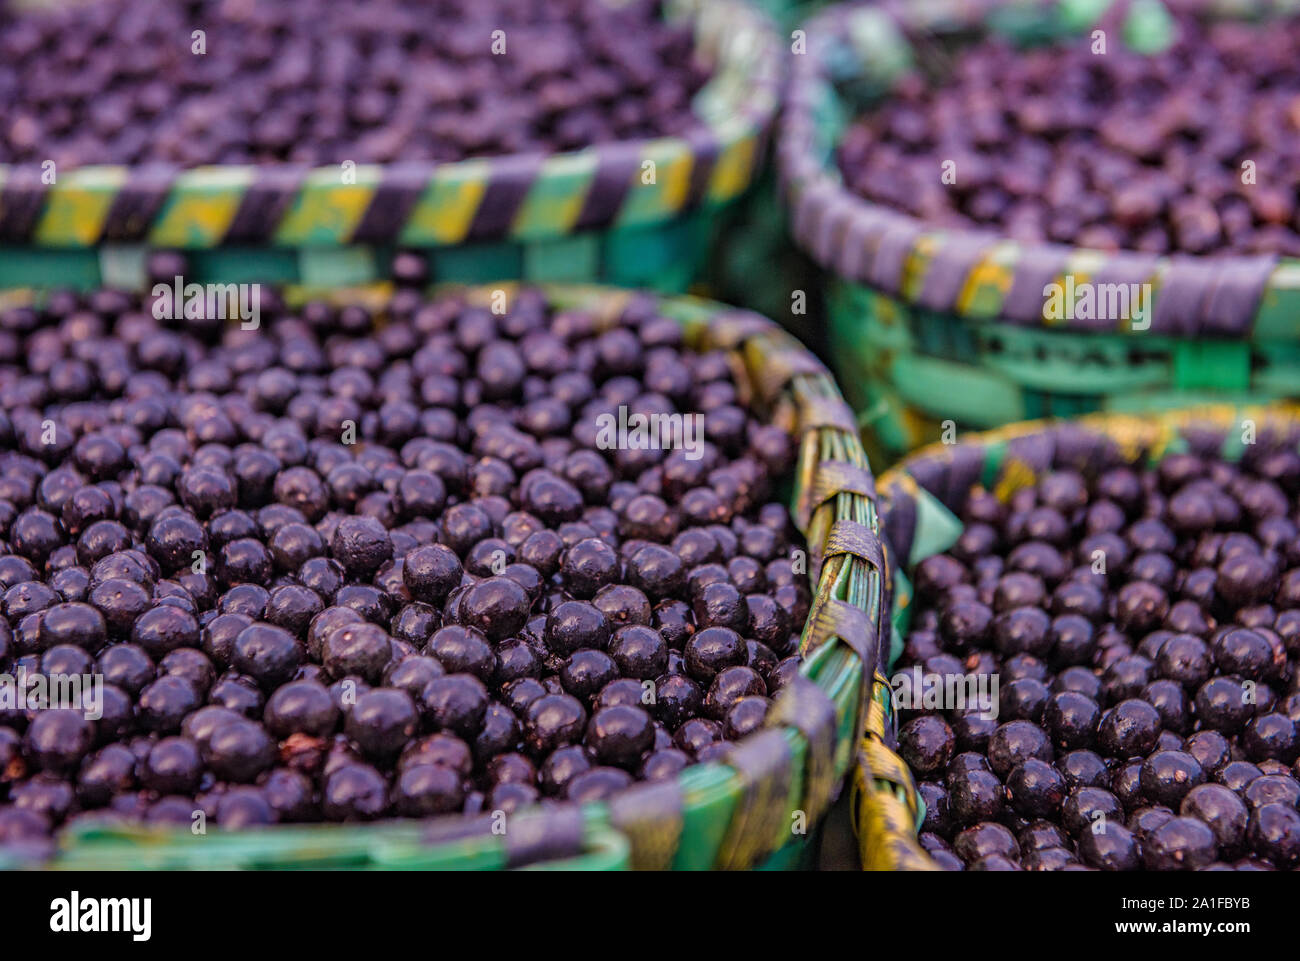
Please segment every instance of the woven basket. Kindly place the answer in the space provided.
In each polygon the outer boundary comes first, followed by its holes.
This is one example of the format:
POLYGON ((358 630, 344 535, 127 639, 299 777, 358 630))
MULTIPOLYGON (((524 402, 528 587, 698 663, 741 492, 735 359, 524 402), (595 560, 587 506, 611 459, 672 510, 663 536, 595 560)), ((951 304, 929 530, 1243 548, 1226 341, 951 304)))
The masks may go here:
MULTIPOLYGON (((1004 501, 1051 469, 1069 468, 1090 477, 1115 465, 1152 465, 1168 454, 1192 451, 1236 461, 1247 451, 1246 430, 1249 421, 1258 450, 1300 449, 1300 406, 1282 405, 1237 407, 1221 405, 1150 414, 1090 414, 1075 420, 1027 422, 961 437, 955 445, 937 444, 924 448, 884 473, 879 480, 881 528, 899 566, 891 567, 893 631, 888 659, 891 664, 901 653, 910 618, 911 572, 923 559, 951 548, 963 529, 957 518, 973 488, 989 489, 1004 501)), ((864 867, 877 870, 932 870, 936 868, 916 842, 916 829, 924 815, 909 768, 894 751, 896 744, 892 692, 886 681, 876 678, 853 788, 853 805, 864 867)))
MULTIPOLYGON (((991 231, 942 229, 862 199, 845 189, 833 155, 844 125, 879 99, 912 63, 940 68, 952 50, 972 37, 995 31, 1027 43, 1083 34, 1099 22, 1120 27, 1121 41, 1139 49, 1157 49, 1167 40, 1170 20, 1158 0, 1131 0, 1124 17, 1098 21, 1110 0, 1054 0, 1048 3, 929 0, 832 7, 807 24, 808 55, 795 58, 777 146, 777 159, 797 241, 827 272, 830 355, 867 432, 868 454, 892 458, 939 437, 944 420, 975 430, 1036 417, 1169 408, 1210 402, 1255 403, 1300 394, 1300 261, 1263 256, 1159 257, 1125 251, 1112 254, 1062 245, 1015 243, 991 231), (1044 320, 1044 287, 1068 277, 1097 284, 1151 283, 1150 327, 1140 331, 1121 321, 1044 320)), ((1234 17, 1296 10, 1295 4, 1181 0, 1181 6, 1234 17)))
POLYGON ((696 98, 695 110, 706 126, 701 134, 604 145, 551 155, 513 155, 434 164, 355 166, 355 182, 344 183, 341 165, 310 169, 285 165, 224 165, 185 170, 95 165, 60 174, 56 185, 43 185, 39 169, 0 166, 0 287, 118 281, 101 258, 131 258, 143 247, 195 249, 195 281, 230 280, 257 266, 260 280, 304 284, 360 284, 385 274, 394 248, 414 248, 427 254, 431 276, 440 281, 471 283, 510 278, 558 282, 602 282, 674 292, 685 290, 704 266, 712 245, 719 212, 745 191, 757 172, 779 96, 779 41, 768 20, 745 0, 667 0, 671 18, 692 22, 700 54, 715 67, 713 76, 696 98), (654 183, 643 183, 644 163, 654 162, 654 183))
MULTIPOLYGON (((797 862, 809 836, 838 793, 860 736, 869 673, 880 674, 879 637, 889 637, 885 558, 874 501, 874 486, 850 410, 823 365, 791 336, 760 315, 693 298, 670 298, 600 287, 549 285, 542 287, 553 306, 592 312, 603 327, 616 324, 631 300, 652 297, 658 310, 682 323, 690 349, 730 351, 744 398, 771 423, 783 425, 799 440, 798 465, 789 487, 793 513, 809 547, 808 570, 817 587, 801 639, 801 674, 777 695, 766 727, 737 743, 727 762, 690 765, 676 780, 635 785, 608 803, 538 809, 511 817, 506 835, 494 834, 492 816, 352 826, 288 826, 249 832, 215 830, 199 838, 186 829, 88 825, 63 834, 52 866, 107 868, 500 868, 545 865, 572 868, 738 869, 756 866, 778 851, 777 866, 797 862)), ((311 295, 383 305, 387 286, 349 290, 285 289, 290 304, 311 295)), ((484 307, 501 286, 446 289, 484 307)), ((10 291, 8 302, 41 294, 10 291)), ((22 862, 21 852, 9 852, 10 866, 22 862)))

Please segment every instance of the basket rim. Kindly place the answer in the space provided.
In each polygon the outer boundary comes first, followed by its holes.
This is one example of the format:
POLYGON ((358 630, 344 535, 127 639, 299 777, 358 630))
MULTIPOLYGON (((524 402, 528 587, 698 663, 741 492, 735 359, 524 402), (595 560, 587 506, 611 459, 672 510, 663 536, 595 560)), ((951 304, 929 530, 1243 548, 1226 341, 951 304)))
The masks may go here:
MULTIPOLYGON (((595 832, 612 830, 630 839, 633 867, 667 868, 678 851, 649 829, 653 821, 699 813, 725 794, 736 798, 725 830, 709 852, 710 867, 748 867, 775 850, 775 837, 747 837, 744 829, 771 828, 763 813, 785 815, 790 786, 797 786, 809 826, 825 813, 846 774, 860 731, 870 674, 878 672, 878 638, 887 638, 890 613, 886 549, 874 507, 875 489, 850 410, 821 361, 773 321, 754 312, 689 295, 664 295, 598 285, 508 281, 495 284, 433 286, 432 291, 486 300, 501 290, 540 289, 552 305, 567 309, 589 309, 613 322, 634 299, 644 298, 685 327, 690 350, 728 350, 745 353, 744 377, 767 422, 786 422, 800 446, 792 516, 807 539, 812 602, 801 636, 799 681, 776 695, 771 723, 736 743, 748 757, 689 764, 665 792, 664 782, 637 782, 609 803, 526 808, 511 816, 539 825, 530 847, 546 855, 509 864, 523 856, 492 830, 491 818, 451 815, 429 820, 392 820, 364 825, 317 823, 211 833, 204 846, 217 842, 216 859, 278 842, 291 849, 294 835, 307 842, 301 853, 323 858, 332 850, 353 858, 377 848, 419 841, 440 830, 453 840, 440 842, 498 858, 507 867, 580 857, 595 832), (763 756, 782 753, 788 779, 773 798, 763 756), (846 601, 835 599, 841 585, 857 577, 861 589, 846 601), (639 794, 641 805, 621 816, 619 799, 639 794), (832 436, 847 457, 826 456, 827 438, 832 436), (854 516, 867 518, 856 532, 839 526, 854 516), (801 406, 794 397, 807 390, 818 398, 801 406), (858 466, 858 473, 845 472, 846 459, 858 466), (817 712, 831 711, 829 729, 817 712)), ((56 837, 57 852, 49 867, 94 857, 98 845, 139 844, 153 858, 177 857, 176 867, 202 867, 203 853, 183 854, 194 845, 189 829, 118 824, 91 819, 56 837)), ((286 297, 318 295, 339 299, 368 294, 382 297, 388 284, 358 288, 289 288, 286 297)), ((443 847, 427 848, 432 859, 443 847)))
POLYGON ((268 244, 287 247, 380 244, 438 247, 473 242, 546 240, 584 231, 655 225, 694 208, 720 206, 740 195, 757 174, 767 135, 778 108, 783 63, 773 22, 747 0, 672 0, 667 13, 694 24, 696 47, 713 51, 716 69, 700 92, 726 108, 707 118, 696 113, 700 128, 680 134, 607 143, 569 151, 508 154, 451 161, 354 164, 352 182, 343 182, 340 163, 321 165, 240 163, 183 168, 162 164, 94 164, 73 168, 46 185, 41 165, 0 164, 0 238, 41 247, 74 248, 122 242, 195 249, 231 244, 268 244), (656 163, 656 184, 641 184, 642 163, 656 163))
MULTIPOLYGON (((981 454, 1021 441, 1058 438, 1069 432, 1075 440, 1087 434, 1093 442, 1112 444, 1123 461, 1156 460, 1175 451, 1180 441, 1199 433, 1226 437, 1246 420, 1254 421, 1260 436, 1273 431, 1281 433, 1285 442, 1300 448, 1300 403, 1212 404, 1190 406, 1144 415, 1102 411, 1068 419, 1047 418, 1013 423, 992 429, 960 434, 953 444, 933 443, 918 449, 881 474, 879 507, 887 539, 898 516, 913 511, 919 498, 941 498, 911 473, 919 462, 953 459, 960 452, 978 448, 981 454)), ((887 746, 887 729, 893 711, 884 711, 885 724, 873 716, 866 736, 890 776, 875 779, 859 776, 855 784, 857 800, 852 814, 862 830, 863 851, 870 849, 882 859, 877 867, 910 870, 938 869, 916 840, 923 808, 916 790, 916 778, 898 755, 887 746)), ((893 543, 901 564, 890 569, 894 601, 893 617, 896 622, 910 601, 910 589, 900 581, 909 577, 915 565, 908 557, 914 531, 904 535, 908 543, 893 543)), ((1008 448, 993 468, 998 478, 1025 466, 1008 448)), ((872 700, 892 704, 887 678, 876 677, 872 700)), ((1021 480, 1032 478, 1034 469, 1028 467, 1021 480)), ((1057 452, 1053 446, 1050 460, 1055 465, 1057 452)), ((953 496, 962 497, 963 491, 948 491, 953 496)), ((983 484, 978 477, 971 486, 983 484)))
MULTIPOLYGON (((831 151, 818 151, 817 110, 824 104, 837 101, 830 61, 836 53, 861 59, 858 37, 865 33, 906 43, 909 29, 940 33, 955 27, 987 27, 992 18, 1015 4, 1006 0, 984 6, 958 0, 931 0, 925 4, 855 2, 822 10, 806 24, 808 55, 793 58, 787 98, 776 132, 776 163, 796 242, 821 266, 843 279, 863 284, 910 305, 949 314, 974 322, 1001 323, 1080 333, 1164 334, 1180 338, 1207 336, 1249 336, 1268 309, 1269 294, 1300 292, 1300 258, 1263 254, 1149 254, 1127 249, 1111 252, 1048 241, 1014 241, 994 227, 944 227, 858 196, 846 187, 831 151), (1045 286, 1074 276, 1102 284, 1149 284, 1150 328, 1133 328, 1119 320, 1045 319, 1043 305, 1045 286), (1168 287, 1178 288, 1178 296, 1161 296, 1168 287)), ((1245 11, 1228 0, 1184 0, 1179 9, 1235 14, 1287 14, 1284 10, 1245 11)), ((1272 323, 1268 335, 1290 340, 1300 336, 1293 327, 1272 323)), ((1050 11, 1071 7, 1069 0, 1051 0, 1050 11)), ((1074 25, 1081 30, 1102 20, 1074 25)))

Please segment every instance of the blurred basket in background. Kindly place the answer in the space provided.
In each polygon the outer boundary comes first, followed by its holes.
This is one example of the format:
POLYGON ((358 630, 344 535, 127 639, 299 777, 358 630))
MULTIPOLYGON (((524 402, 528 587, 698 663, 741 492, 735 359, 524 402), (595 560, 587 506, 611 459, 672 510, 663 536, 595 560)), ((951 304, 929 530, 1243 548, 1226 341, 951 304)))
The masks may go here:
POLYGON ((192 251, 193 281, 361 284, 386 275, 394 249, 418 249, 438 282, 475 282, 503 279, 560 282, 601 282, 681 293, 704 269, 715 237, 719 213, 739 197, 755 178, 778 101, 780 60, 771 23, 745 0, 673 0, 667 16, 691 22, 700 56, 714 71, 693 105, 704 126, 703 133, 600 145, 574 152, 486 157, 446 163, 355 165, 346 178, 341 165, 311 168, 282 165, 225 165, 188 169, 92 165, 67 172, 46 186, 39 170, 0 165, 0 286, 135 286, 142 280, 144 248, 182 248, 192 251))
MULTIPOLYGON (((1208 402, 1251 403, 1296 395, 1300 389, 1300 261, 1269 256, 1156 256, 1127 251, 1107 253, 1059 244, 1024 244, 987 230, 944 229, 863 199, 845 188, 834 154, 847 124, 881 98, 914 66, 941 72, 962 43, 993 32, 1027 45, 1086 34, 1110 4, 1072 0, 1038 3, 931 0, 927 2, 842 5, 823 12, 806 25, 808 54, 792 58, 792 75, 777 146, 777 160, 797 242, 826 270, 830 355, 864 426, 870 456, 892 458, 938 437, 945 420, 962 429, 980 429, 1037 417, 1168 408, 1208 402), (1099 284, 1150 284, 1148 328, 1101 320, 1044 320, 1044 288, 1071 279, 1099 284)), ((1161 49, 1171 24, 1159 0, 1132 0, 1123 23, 1123 42, 1139 50, 1161 49)), ((1244 8, 1240 3, 1198 2, 1196 8, 1235 17, 1283 12, 1287 5, 1244 8)))

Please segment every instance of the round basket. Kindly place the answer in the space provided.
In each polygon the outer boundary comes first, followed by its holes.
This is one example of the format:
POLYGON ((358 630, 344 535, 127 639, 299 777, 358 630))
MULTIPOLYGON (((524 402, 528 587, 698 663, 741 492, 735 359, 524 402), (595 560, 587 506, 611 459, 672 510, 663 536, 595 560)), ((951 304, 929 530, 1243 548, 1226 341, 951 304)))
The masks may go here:
MULTIPOLYGON (((1038 417, 1159 409, 1195 404, 1263 402, 1300 393, 1300 261, 1266 256, 1156 256, 1127 251, 1109 253, 1057 244, 1024 244, 984 230, 944 229, 862 199, 845 188, 833 155, 846 124, 877 101, 913 65, 941 72, 954 50, 971 38, 998 32, 1024 44, 1082 36, 1099 24, 1119 28, 1111 43, 1156 50, 1168 41, 1171 22, 1159 0, 1132 0, 1100 22, 1108 1, 1070 0, 1039 3, 933 0, 927 2, 839 6, 823 12, 807 25, 807 55, 795 58, 777 146, 777 159, 797 242, 827 271, 830 355, 866 430, 869 454, 891 458, 941 437, 943 428, 981 429, 1038 417), (1140 290, 1146 304, 1142 320, 1057 319, 1044 294, 1049 283, 1068 291, 1075 282, 1091 284, 1099 296, 1140 290)), ((1180 0, 1179 5, 1214 15, 1244 17, 1295 8, 1286 5, 1180 0)))
MULTIPOLYGON (((920 450, 883 474, 879 481, 879 509, 884 536, 900 566, 890 568, 893 630, 888 658, 891 665, 901 653, 910 618, 911 574, 918 563, 953 546, 963 529, 957 516, 973 489, 989 490, 1005 501, 1049 470, 1067 468, 1091 477, 1116 465, 1153 465, 1169 454, 1191 452, 1238 461, 1247 451, 1300 450, 1300 406, 1285 404, 1266 406, 1208 406, 1150 414, 1092 414, 1073 420, 1026 422, 961 437, 955 445, 935 444, 920 450)), ((854 810, 864 867, 880 870, 931 870, 935 867, 916 841, 916 829, 924 815, 911 773, 895 751, 895 716, 889 682, 876 678, 863 744, 854 778, 854 810)))
POLYGON ((744 192, 756 174, 779 98, 780 42, 766 17, 744 0, 668 0, 668 16, 692 24, 699 54, 714 70, 693 105, 704 129, 686 136, 599 145, 575 152, 500 156, 445 163, 303 167, 284 165, 222 165, 183 170, 151 167, 90 166, 59 174, 56 184, 43 183, 40 169, 0 165, 0 286, 117 283, 116 271, 141 247, 192 249, 197 282, 238 279, 256 270, 258 279, 285 283, 358 284, 386 274, 393 248, 420 249, 437 281, 471 283, 509 278, 558 282, 601 282, 683 292, 708 261, 719 211, 744 192), (111 263, 105 271, 100 247, 107 247, 111 263))
MULTIPOLYGON (((874 504, 875 488, 850 410, 821 362, 772 322, 756 314, 692 297, 666 298, 602 287, 545 285, 541 288, 554 307, 591 312, 600 327, 613 327, 636 298, 651 298, 658 311, 681 322, 689 349, 729 351, 743 398, 770 423, 782 425, 799 441, 798 462, 787 488, 795 520, 808 542, 807 570, 816 590, 801 636, 801 673, 777 695, 766 727, 737 743, 725 763, 692 764, 675 780, 636 784, 607 803, 540 808, 511 815, 506 824, 492 815, 371 824, 293 826, 192 835, 188 829, 89 825, 61 836, 52 866, 61 868, 204 869, 222 868, 489 869, 535 866, 594 869, 742 869, 767 863, 784 866, 796 861, 839 791, 860 737, 870 674, 881 682, 879 637, 888 637, 887 557, 874 504)), ((387 288, 354 290, 286 288, 288 303, 321 295, 339 301, 363 299, 381 315, 387 288)), ((486 307, 502 286, 440 289, 486 307)), ((11 865, 23 863, 23 852, 8 852, 11 865)))

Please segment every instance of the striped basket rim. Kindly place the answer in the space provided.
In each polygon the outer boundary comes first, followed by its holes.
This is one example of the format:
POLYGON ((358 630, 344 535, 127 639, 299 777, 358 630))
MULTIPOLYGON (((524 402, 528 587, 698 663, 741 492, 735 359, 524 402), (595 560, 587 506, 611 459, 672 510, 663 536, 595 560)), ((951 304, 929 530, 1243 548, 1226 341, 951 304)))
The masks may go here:
MULTIPOLYGON (((749 869, 816 824, 831 806, 852 763, 864 719, 869 676, 879 674, 890 634, 889 559, 875 506, 875 487, 851 411, 822 362, 773 321, 749 311, 690 296, 667 296, 592 285, 511 283, 435 287, 436 294, 457 291, 469 302, 488 305, 499 292, 527 286, 542 290, 552 306, 593 312, 598 325, 614 325, 631 303, 643 298, 683 325, 689 348, 731 352, 743 390, 770 423, 783 425, 799 442, 793 485, 792 516, 808 542, 808 571, 816 589, 800 641, 801 671, 774 699, 767 726, 738 742, 727 761, 690 764, 675 781, 638 783, 607 803, 536 808, 512 816, 510 833, 502 834, 494 817, 448 817, 426 822, 292 826, 253 831, 212 832, 197 842, 188 829, 87 823, 61 837, 53 867, 107 866, 175 869, 254 866, 504 868, 583 858, 611 830, 627 840, 627 866, 648 869, 677 867, 749 869)), ((290 304, 310 295, 378 304, 392 286, 381 284, 349 289, 285 288, 290 304)), ((616 851, 606 855, 607 866, 620 867, 616 851)))
MULTIPOLYGON (((925 3, 844 4, 823 11, 806 24, 807 55, 793 57, 787 101, 777 132, 776 159, 796 241, 823 267, 848 280, 866 284, 910 304, 972 320, 1086 332, 1121 331, 1118 320, 1046 320, 1043 308, 1044 287, 1069 275, 1100 284, 1151 284, 1152 298, 1149 332, 1175 336, 1266 337, 1295 340, 1300 334, 1293 310, 1300 293, 1300 259, 1263 255, 1152 255, 1126 249, 1111 253, 1056 243, 1015 242, 990 229, 946 229, 860 197, 846 188, 819 120, 838 103, 834 82, 846 73, 876 72, 885 81, 907 65, 896 52, 910 49, 909 32, 939 34, 988 26, 1009 11, 1030 17, 1028 4, 963 0, 931 0, 925 3)), ((1101 22, 1108 2, 1054 0, 1033 7, 1033 15, 1078 31, 1101 22)), ((1233 0, 1179 0, 1178 7, 1228 16, 1296 14, 1298 6, 1287 0, 1247 7, 1233 0)), ((1158 4, 1160 0, 1133 0, 1134 4, 1158 4)))
POLYGON ((673 0, 670 9, 693 22, 698 48, 709 52, 717 67, 701 94, 714 103, 698 130, 684 135, 597 145, 578 151, 508 155, 439 163, 359 164, 345 183, 343 164, 327 166, 237 164, 184 169, 165 165, 100 165, 73 169, 46 185, 40 167, 0 165, 0 243, 69 248, 128 242, 175 248, 208 248, 222 245, 327 246, 392 243, 407 246, 448 246, 467 242, 547 239, 595 229, 650 226, 692 209, 717 207, 739 196, 753 180, 765 151, 766 139, 779 102, 783 57, 773 25, 746 0, 673 0), (654 183, 642 182, 643 163, 654 162, 654 183))
MULTIPOLYGON (((883 473, 878 480, 880 517, 886 541, 898 563, 890 568, 893 625, 899 640, 906 629, 911 593, 909 576, 914 565, 934 551, 933 538, 928 538, 926 502, 937 502, 956 514, 970 490, 979 485, 1006 498, 1016 489, 1033 483, 1040 472, 1058 466, 1095 469, 1100 465, 1159 461, 1162 456, 1189 448, 1236 457, 1245 447, 1239 432, 1251 421, 1258 442, 1300 450, 1300 404, 1285 403, 1268 405, 1202 405, 1148 415, 1099 413, 1068 420, 1023 421, 991 430, 960 435, 954 444, 928 444, 883 473)), ((897 754, 891 689, 885 677, 876 678, 854 785, 853 815, 859 834, 864 865, 879 870, 937 870, 915 838, 923 810, 911 772, 897 754)))

